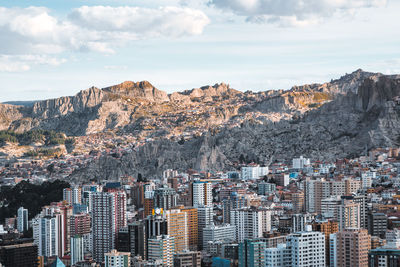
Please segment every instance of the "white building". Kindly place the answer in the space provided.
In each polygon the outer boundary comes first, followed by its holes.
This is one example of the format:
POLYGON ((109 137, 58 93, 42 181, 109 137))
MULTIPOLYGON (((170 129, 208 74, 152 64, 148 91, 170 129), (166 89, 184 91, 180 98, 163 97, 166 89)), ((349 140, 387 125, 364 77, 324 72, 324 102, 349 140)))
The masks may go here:
POLYGON ((330 256, 330 267, 337 267, 337 241, 336 234, 330 234, 329 238, 330 238, 329 242, 330 256))
POLYGON ((27 230, 28 230, 28 210, 22 207, 20 207, 17 212, 17 230, 21 233, 22 233, 27 230))
POLYGON ((253 207, 249 208, 245 208, 237 209, 231 211, 231 217, 230 219, 231 225, 234 225, 236 229, 236 240, 241 243, 246 239, 250 239, 262 237, 263 232, 267 232, 271 230, 271 210, 257 209, 253 207))
POLYGON ((161 236, 156 236, 148 239, 148 259, 151 260, 162 260, 162 266, 173 266, 173 257, 175 250, 175 238, 167 235, 159 235, 161 236))
POLYGON ((128 252, 119 252, 116 250, 112 250, 108 253, 105 253, 105 267, 129 267, 131 266, 130 257, 130 253, 128 252))
POLYGON ((192 190, 192 196, 193 206, 196 207, 203 206, 207 206, 212 207, 213 205, 212 187, 212 183, 210 182, 198 181, 194 181, 192 185, 193 189, 192 190))
POLYGON ((60 233, 62 232, 60 228, 59 221, 61 215, 58 214, 53 216, 38 217, 33 220, 33 232, 34 242, 38 247, 38 255, 41 256, 50 257, 55 256, 59 256, 60 248, 60 233))
POLYGON ((241 179, 244 180, 255 180, 261 178, 269 173, 269 168, 267 167, 261 167, 258 165, 254 165, 256 166, 250 166, 242 167, 241 170, 241 179))
POLYGON ((71 248, 71 265, 77 264, 76 263, 84 260, 84 239, 82 236, 78 235, 77 235, 70 238, 71 248))
POLYGON ((372 187, 372 182, 376 177, 376 172, 367 171, 367 172, 362 173, 361 178, 362 184, 362 188, 367 189, 372 187))
POLYGON ((207 247, 208 242, 212 242, 214 243, 218 241, 226 241, 230 240, 233 241, 236 239, 235 236, 235 226, 231 225, 228 224, 215 226, 214 224, 208 226, 203 229, 203 249, 207 248, 207 247))
POLYGON ((269 248, 265 249, 265 267, 291 267, 291 251, 288 249, 286 244, 278 244, 276 248, 269 248))
POLYGON ((212 207, 204 206, 200 206, 202 207, 197 207, 198 217, 198 235, 199 239, 198 240, 198 244, 201 245, 203 244, 203 229, 212 224, 213 222, 213 215, 214 217, 213 209, 212 207))
POLYGON ((77 204, 81 204, 82 202, 82 189, 78 187, 73 187, 75 188, 67 188, 63 189, 63 200, 67 202, 70 205, 77 204))
POLYGON ((303 158, 303 156, 300 156, 300 158, 294 158, 292 161, 292 167, 295 169, 301 169, 305 168, 305 167, 310 165, 310 159, 308 158, 303 158))
POLYGON ((303 267, 316 266, 325 266, 325 235, 320 232, 315 232, 311 231, 311 226, 308 226, 308 231, 300 232, 292 234, 287 237, 287 248, 289 249, 291 256, 291 266, 303 267))

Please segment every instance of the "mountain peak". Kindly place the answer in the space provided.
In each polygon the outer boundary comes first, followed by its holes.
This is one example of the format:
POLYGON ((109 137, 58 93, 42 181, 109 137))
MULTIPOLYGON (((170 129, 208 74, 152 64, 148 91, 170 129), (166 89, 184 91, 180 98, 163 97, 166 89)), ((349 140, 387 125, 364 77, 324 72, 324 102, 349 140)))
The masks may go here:
POLYGON ((163 91, 159 90, 150 83, 151 82, 145 81, 136 82, 130 81, 125 81, 120 84, 104 88, 102 90, 109 93, 127 96, 130 97, 144 99, 153 102, 164 102, 169 101, 168 94, 163 91))

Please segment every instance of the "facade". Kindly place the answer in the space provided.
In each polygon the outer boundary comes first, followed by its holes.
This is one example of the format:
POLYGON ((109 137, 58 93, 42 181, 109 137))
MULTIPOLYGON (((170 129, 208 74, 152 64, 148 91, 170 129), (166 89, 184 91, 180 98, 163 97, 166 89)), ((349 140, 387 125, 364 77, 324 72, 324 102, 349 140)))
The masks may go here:
POLYGON ((372 236, 377 236, 383 238, 385 237, 387 230, 388 218, 386 214, 382 213, 373 212, 369 214, 368 215, 368 233, 372 236))
POLYGON ((58 214, 54 216, 49 216, 41 217, 37 218, 33 223, 33 233, 35 242, 38 246, 38 255, 41 256, 50 257, 55 256, 59 256, 61 248, 60 246, 61 240, 60 233, 61 233, 59 221, 60 221, 60 215, 58 214))
POLYGON ((155 208, 159 208, 165 210, 167 210, 177 206, 177 200, 178 196, 175 190, 171 188, 170 188, 166 185, 162 185, 164 186, 155 190, 154 191, 154 206, 155 208))
MULTIPOLYGON (((332 267, 337 267, 337 238, 336 233, 329 235, 329 266, 332 267)), ((327 260, 328 262, 328 259, 327 260)))
POLYGON ((216 226, 213 224, 208 226, 203 229, 203 249, 206 249, 207 247, 208 242, 225 241, 233 241, 236 239, 235 236, 235 226, 229 225, 230 224, 216 226))
POLYGON ((353 200, 342 199, 342 203, 338 208, 338 214, 339 230, 352 229, 359 229, 361 225, 361 213, 360 204, 352 201, 353 200))
POLYGON ((167 231, 168 235, 175 238, 175 252, 180 252, 189 249, 189 240, 188 217, 188 213, 184 212, 179 209, 171 209, 164 212, 167 222, 167 231))
POLYGON ((271 214, 269 210, 258 209, 254 207, 244 208, 238 209, 231 211, 231 225, 234 225, 236 228, 236 238, 238 242, 244 242, 245 239, 252 239, 262 237, 263 232, 268 232, 271 228, 270 217, 271 219, 271 214))
POLYGON ((192 202, 194 207, 205 206, 213 207, 212 185, 212 182, 194 181, 192 185, 192 202))
POLYGON ((71 246, 71 265, 75 265, 78 262, 80 262, 84 260, 84 254, 85 250, 84 245, 84 239, 82 236, 78 235, 75 235, 70 238, 71 246))
POLYGON ((22 233, 27 230, 28 230, 28 210, 22 207, 20 207, 17 212, 17 228, 18 232, 22 233))
POLYGON ((81 204, 82 202, 82 189, 79 187, 75 187, 73 188, 65 188, 63 191, 63 199, 66 203, 70 205, 77 204, 81 204))
POLYGON ((82 237, 83 241, 84 248, 84 252, 91 252, 92 250, 92 245, 91 224, 91 219, 90 214, 86 213, 82 213, 80 214, 75 214, 70 217, 70 229, 69 233, 71 237, 75 236, 77 235, 82 237))
POLYGON ((293 169, 302 169, 307 166, 310 165, 310 160, 309 158, 305 158, 302 156, 299 157, 301 158, 294 158, 292 161, 292 165, 293 169))
POLYGON ((270 248, 266 248, 265 251, 265 267, 287 267, 291 266, 291 253, 286 244, 280 244, 276 247, 270 248))
POLYGON ((130 253, 124 252, 119 252, 116 250, 112 250, 108 253, 105 253, 105 267, 129 267, 131 266, 130 261, 130 253))
POLYGON ((174 262, 173 260, 173 256, 175 251, 175 238, 167 235, 163 235, 154 237, 148 239, 148 259, 151 260, 159 260, 159 258, 162 262, 162 266, 170 266, 172 267, 174 262))
POLYGON ((259 241, 245 240, 246 241, 240 243, 239 246, 239 267, 264 267, 265 265, 265 243, 259 241))
POLYGON ((263 182, 258 184, 258 194, 261 195, 268 195, 275 192, 276 190, 276 185, 272 183, 269 183, 263 182))
POLYGON ((30 266, 34 267, 38 266, 38 248, 35 244, 31 243, 24 243, 22 244, 8 245, 0 247, 0 265, 7 267, 10 266, 23 266, 30 267, 30 266))
POLYGON ((197 208, 198 214, 198 244, 200 249, 202 249, 203 241, 203 229, 213 223, 213 215, 214 217, 213 208, 211 207, 202 206, 204 207, 199 207, 197 208))
POLYGON ((181 252, 174 255, 174 267, 201 267, 201 252, 197 251, 183 251, 185 252, 181 252))
POLYGON ((199 250, 198 249, 198 212, 196 208, 190 207, 181 207, 181 211, 187 213, 187 218, 189 245, 189 249, 195 251, 199 250))
POLYGON ((371 242, 370 236, 368 234, 367 230, 363 229, 348 229, 336 233, 337 260, 337 267, 344 267, 346 266, 357 267, 368 266, 368 251, 370 250, 371 242))
POLYGON ((313 231, 322 232, 325 236, 325 245, 326 257, 325 255, 326 260, 326 264, 331 267, 331 259, 330 255, 331 251, 330 244, 330 236, 333 234, 337 233, 339 230, 338 222, 334 221, 326 221, 324 222, 314 223, 312 226, 313 231))
POLYGON ((226 223, 230 223, 230 216, 231 210, 242 208, 248 206, 248 200, 245 196, 239 195, 235 192, 232 192, 228 198, 226 198, 222 201, 223 205, 223 222, 226 223))
POLYGON ((292 194, 293 212, 296 213, 300 213, 304 212, 305 208, 304 197, 305 199, 305 197, 303 192, 297 192, 292 194))
POLYGON ((261 178, 269 173, 269 168, 267 167, 261 167, 258 165, 254 165, 256 166, 252 166, 242 167, 241 170, 241 179, 244 180, 255 180, 261 178))
POLYGON ((109 252, 113 249, 115 249, 116 240, 119 229, 127 226, 126 209, 126 196, 125 192, 118 191, 107 193, 103 192, 93 193, 92 214, 92 228, 93 256, 96 261, 100 262, 104 262, 104 254, 109 252))
POLYGON ((287 237, 287 247, 290 252, 291 258, 291 266, 305 267, 316 266, 325 266, 325 234, 318 232, 306 231, 292 234, 287 237))
POLYGON ((373 249, 369 251, 368 258, 368 266, 371 267, 395 267, 400 266, 400 249, 390 248, 376 248, 378 249, 373 249))

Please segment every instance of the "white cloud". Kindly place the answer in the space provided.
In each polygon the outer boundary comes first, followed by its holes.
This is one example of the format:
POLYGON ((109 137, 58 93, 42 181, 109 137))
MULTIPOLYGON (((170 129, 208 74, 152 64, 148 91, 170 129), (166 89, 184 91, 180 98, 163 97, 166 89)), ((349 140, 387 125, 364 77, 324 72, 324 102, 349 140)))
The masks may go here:
POLYGON ((135 7, 121 7, 99 6, 90 7, 84 6, 73 10, 69 17, 73 23, 91 31, 96 31, 105 33, 108 35, 113 35, 113 33, 122 34, 122 39, 140 39, 163 36, 166 37, 180 37, 186 35, 196 35, 201 34, 205 26, 210 22, 207 16, 201 11, 188 8, 174 7, 166 7, 155 9, 135 7))
POLYGON ((205 26, 209 23, 209 19, 202 11, 180 7, 167 7, 154 9, 138 7, 130 7, 84 6, 73 10, 64 21, 52 15, 47 8, 40 7, 18 8, 8 8, 0 7, 0 54, 19 54, 23 53, 42 54, 59 53, 65 51, 95 51, 105 53, 113 53, 115 48, 129 41, 157 37, 175 38, 187 35, 194 35, 201 34, 205 26))
POLYGON ((41 65, 58 66, 66 62, 66 59, 62 58, 51 57, 46 55, 0 55, 0 72, 21 72, 30 70, 32 65, 41 65))
POLYGON ((310 24, 314 24, 320 21, 324 18, 329 17, 337 13, 352 13, 356 10, 362 8, 380 7, 386 5, 387 0, 210 0, 210 3, 219 8, 230 10, 239 15, 247 17, 247 21, 261 23, 277 23, 284 26, 302 26, 310 24))

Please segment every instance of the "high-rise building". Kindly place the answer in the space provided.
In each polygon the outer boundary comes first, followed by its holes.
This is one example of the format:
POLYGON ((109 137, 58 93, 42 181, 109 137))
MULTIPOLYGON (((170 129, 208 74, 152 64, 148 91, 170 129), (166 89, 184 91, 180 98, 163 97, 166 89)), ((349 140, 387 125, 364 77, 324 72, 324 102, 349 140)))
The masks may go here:
POLYGON ((28 210, 22 207, 20 207, 17 212, 17 230, 21 233, 22 233, 27 230, 28 230, 28 210))
POLYGON ((236 230, 235 226, 227 224, 223 225, 219 225, 217 226, 213 224, 211 224, 203 229, 203 249, 206 249, 207 247, 208 242, 227 241, 231 241, 231 242, 235 241, 235 230, 236 230))
POLYGON ((292 161, 292 165, 293 169, 303 169, 305 167, 310 165, 310 160, 309 158, 305 158, 302 156, 299 157, 301 158, 294 158, 292 161))
POLYGON ((92 212, 93 258, 99 262, 104 262, 104 254, 115 248, 117 234, 120 228, 127 226, 126 207, 126 196, 125 192, 119 191, 113 192, 99 192, 93 194, 92 212))
POLYGON ((300 213, 304 212, 305 208, 304 203, 305 198, 304 195, 305 194, 301 191, 292 194, 293 212, 296 213, 300 213))
POLYGON ((191 186, 192 186, 192 202, 194 207, 205 206, 207 206, 212 207, 213 203, 212 187, 212 183, 210 182, 201 181, 197 180, 199 181, 194 181, 191 186))
POLYGON ((73 188, 67 188, 63 189, 63 199, 66 203, 70 205, 77 204, 81 204, 82 202, 82 189, 79 187, 75 187, 73 188))
MULTIPOLYGON (((329 266, 332 267, 337 267, 337 237, 335 232, 334 234, 330 234, 329 238, 329 266)), ((326 259, 327 260, 328 262, 328 259, 326 259)), ((326 249, 328 249, 327 247, 326 249)))
POLYGON ((268 174, 269 170, 269 168, 267 167, 262 167, 258 165, 253 165, 255 166, 250 166, 242 167, 241 170, 241 179, 244 180, 255 180, 263 177, 268 174))
POLYGON ((313 224, 312 223, 312 227, 313 231, 322 232, 325 236, 325 251, 326 255, 325 257, 327 266, 330 266, 330 251, 331 253, 330 246, 330 238, 331 234, 336 234, 339 230, 338 222, 334 221, 325 221, 323 222, 317 222, 313 224))
POLYGON ((167 210, 177 206, 177 200, 178 196, 175 190, 171 188, 170 188, 166 185, 162 185, 164 186, 155 190, 154 191, 154 206, 155 208, 159 208, 165 210, 167 210))
POLYGON ((262 182, 258 184, 258 194, 261 195, 268 195, 275 192, 276 190, 276 184, 270 183, 262 182))
POLYGON ((353 201, 354 200, 342 198, 342 203, 338 208, 338 214, 339 230, 349 229, 350 228, 354 229, 355 228, 359 229, 361 225, 361 217, 360 204, 353 201))
POLYGON ((201 267, 201 253, 198 251, 183 251, 185 252, 181 252, 174 255, 174 267, 201 267))
POLYGON ((184 212, 179 209, 171 209, 164 212, 167 222, 167 231, 168 235, 175 238, 175 252, 180 252, 189 249, 189 240, 188 217, 188 213, 184 212))
POLYGON ((265 250, 265 267, 287 267, 292 266, 291 263, 291 251, 288 249, 286 244, 278 244, 278 246, 277 247, 267 248, 265 250))
POLYGON ((158 236, 152 237, 148 239, 148 259, 151 260, 156 260, 161 259, 162 263, 162 266, 168 266, 172 267, 174 263, 173 260, 173 256, 175 252, 175 238, 167 235, 162 235, 158 236))
POLYGON ((151 183, 138 182, 133 185, 131 190, 132 194, 133 205, 138 209, 143 208, 146 194, 146 192, 153 191, 155 188, 154 184, 152 183, 151 183))
POLYGON ((368 216, 368 233, 373 236, 377 236, 383 238, 385 237, 387 231, 387 227, 388 219, 387 215, 383 213, 371 212, 368 216))
POLYGON ((292 234, 287 237, 287 248, 289 249, 291 256, 291 266, 305 267, 314 266, 325 266, 325 235, 320 232, 315 232, 311 231, 311 226, 308 226, 306 231, 292 234))
POLYGON ((61 240, 60 233, 61 233, 59 221, 61 215, 56 214, 53 216, 46 216, 37 218, 33 220, 33 234, 35 242, 38 246, 38 255, 41 256, 50 257, 55 256, 59 256, 61 250, 60 246, 61 240))
POLYGON ((238 209, 231 211, 231 225, 234 225, 236 229, 236 237, 238 242, 244 242, 245 239, 252 239, 262 237, 263 232, 269 232, 271 228, 271 212, 268 210, 258 209, 254 207, 244 208, 238 209))
POLYGON ((75 214, 70 217, 70 229, 69 233, 71 237, 72 237, 77 235, 82 237, 83 241, 84 248, 84 252, 91 252, 92 250, 92 245, 91 224, 91 219, 90 214, 86 213, 81 213, 79 214, 75 214))
POLYGON ((84 255, 85 251, 84 244, 84 240, 82 236, 80 235, 73 235, 75 236, 71 236, 70 240, 71 244, 71 265, 75 265, 75 264, 84 260, 84 255))
POLYGON ((213 209, 212 207, 202 206, 204 207, 199 207, 197 208, 198 214, 198 245, 202 250, 203 240, 203 229, 213 223, 213 215, 214 217, 213 209))
POLYGON ((348 266, 355 267, 368 266, 368 252, 370 249, 371 244, 370 237, 366 229, 348 229, 336 233, 337 261, 337 267, 344 267, 348 266))
POLYGON ((189 249, 194 251, 198 250, 198 211, 196 208, 190 207, 180 207, 181 211, 187 213, 188 234, 189 238, 189 249))
POLYGON ((23 243, 21 244, 14 244, 10 245, 0 246, 0 265, 7 267, 34 267, 38 266, 38 248, 36 244, 30 243, 23 243))
POLYGON ((298 232, 305 231, 307 225, 311 225, 312 222, 314 218, 314 216, 310 214, 293 214, 291 215, 292 219, 292 225, 291 232, 298 232))
POLYGON ((156 209, 152 211, 154 214, 149 216, 144 220, 145 228, 145 234, 147 238, 154 237, 152 236, 166 235, 167 233, 167 221, 163 213, 164 211, 160 209, 156 209))
POLYGON ((361 192, 356 195, 353 196, 352 200, 360 205, 360 227, 366 229, 368 228, 368 212, 367 195, 365 192, 361 192))
POLYGON ((372 187, 372 181, 375 177, 376 179, 376 172, 367 171, 367 172, 362 173, 361 176, 362 187, 363 189, 367 189, 372 187))
POLYGON ((237 209, 241 208, 246 207, 250 204, 248 200, 244 195, 240 195, 239 196, 237 192, 232 192, 228 198, 226 198, 222 201, 223 205, 223 222, 226 223, 230 223, 230 217, 231 211, 237 209))
POLYGON ((143 259, 147 259, 147 242, 146 231, 145 222, 143 221, 139 221, 128 224, 129 239, 129 243, 131 255, 133 257, 139 256, 143 259))
POLYGON ((239 267, 264 267, 265 265, 265 244, 264 242, 248 240, 244 240, 244 242, 239 243, 239 267))
POLYGON ((108 253, 105 253, 105 267, 131 267, 130 254, 129 252, 119 252, 116 250, 112 250, 108 253))
POLYGON ((325 198, 321 200, 321 214, 322 214, 324 218, 338 220, 338 217, 339 207, 342 203, 341 197, 339 196, 330 196, 332 197, 325 198))
POLYGON ((383 246, 369 251, 368 260, 368 266, 373 267, 394 267, 400 266, 400 230, 396 229, 392 230, 387 230, 386 236, 387 244, 383 246))

